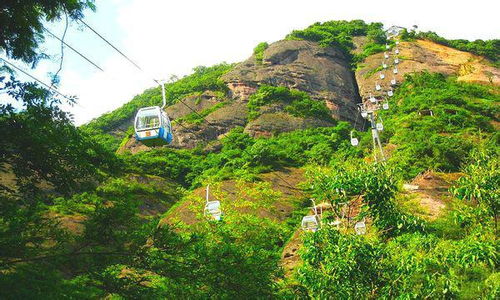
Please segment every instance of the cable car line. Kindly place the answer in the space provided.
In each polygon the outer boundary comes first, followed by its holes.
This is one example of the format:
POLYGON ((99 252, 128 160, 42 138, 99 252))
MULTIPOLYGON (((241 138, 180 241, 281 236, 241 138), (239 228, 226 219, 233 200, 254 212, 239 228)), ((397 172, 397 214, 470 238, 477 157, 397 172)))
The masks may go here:
POLYGON ((19 71, 29 77, 36 81, 47 88, 51 90, 70 101, 73 103, 74 101, 74 99, 70 97, 65 95, 60 92, 55 88, 45 83, 32 75, 25 71, 8 61, 3 58, 0 58, 0 59, 6 63, 19 71))
POLYGON ((58 40, 66 46, 76 53, 81 57, 98 69, 103 72, 105 71, 95 63, 80 52, 68 44, 63 40, 50 31, 46 28, 43 29, 53 37, 58 40))
MULTIPOLYGON (((122 56, 139 70, 145 73, 147 73, 141 67, 125 54, 121 51, 109 41, 88 24, 84 21, 81 19, 79 19, 80 22, 93 32, 110 46, 115 50, 122 56)), ((179 99, 179 103, 180 102, 198 116, 203 119, 209 124, 213 126, 215 125, 211 123, 198 113, 198 112, 182 101, 182 99, 179 99)), ((157 84, 161 86, 162 84, 159 80, 155 79, 152 80, 157 84)))
MULTIPOLYGON (((146 73, 141 67, 121 51, 105 38, 89 25, 81 19, 79 19, 80 22, 93 32, 110 46, 114 49, 128 61, 132 64, 139 70, 146 73)), ((214 126, 216 125, 209 121, 195 110, 188 105, 181 99, 177 100, 180 102, 199 117, 210 125, 214 126)), ((297 188, 293 186, 287 181, 278 174, 276 173, 271 173, 284 182, 287 186, 291 188, 299 191, 303 194, 302 190, 297 188)), ((164 86, 157 79, 153 79, 154 82, 161 86, 164 86)), ((242 151, 251 156, 244 148, 242 151)), ((137 115, 136 118, 137 120, 137 115)))
POLYGON ((144 70, 139 66, 132 60, 122 52, 110 42, 100 34, 84 21, 80 17, 79 22, 80 22, 93 32, 110 46, 114 49, 126 59, 131 63, 138 69, 142 71, 144 70))

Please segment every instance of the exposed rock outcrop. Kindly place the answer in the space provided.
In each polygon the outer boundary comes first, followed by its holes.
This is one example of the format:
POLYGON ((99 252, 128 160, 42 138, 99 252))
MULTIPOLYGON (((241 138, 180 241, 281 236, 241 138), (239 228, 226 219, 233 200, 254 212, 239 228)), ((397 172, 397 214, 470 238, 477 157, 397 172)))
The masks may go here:
POLYGON ((340 50, 332 47, 321 47, 315 42, 282 40, 272 44, 264 51, 262 63, 258 62, 254 56, 239 64, 221 78, 226 81, 233 97, 245 101, 256 89, 260 85, 264 84, 276 86, 283 86, 308 92, 314 100, 325 101, 335 119, 354 121, 356 109, 356 105, 359 101, 356 84, 348 60, 340 50))
MULTIPOLYGON (((380 53, 367 57, 361 64, 356 73, 356 80, 359 87, 359 93, 365 100, 371 92, 374 96, 381 95, 374 90, 377 81, 388 88, 388 81, 394 77, 399 83, 404 79, 404 75, 408 73, 426 71, 439 73, 456 76, 458 81, 474 82, 484 84, 489 84, 500 85, 500 71, 491 65, 485 58, 469 53, 435 43, 430 41, 422 40, 418 40, 414 42, 403 42, 399 44, 400 54, 400 63, 398 69, 398 74, 394 75, 390 64, 384 81, 379 79, 379 73, 375 70, 380 69, 384 54, 380 53)), ((393 57, 392 54, 388 63, 392 62, 393 57)))
MULTIPOLYGON (((236 126, 244 126, 246 132, 255 137, 271 136, 277 133, 313 127, 332 127, 332 123, 311 118, 307 119, 292 116, 284 112, 285 105, 276 103, 262 107, 260 116, 249 122, 247 104, 248 98, 262 85, 282 86, 307 92, 313 100, 323 101, 331 112, 333 118, 354 123, 358 114, 356 106, 361 100, 360 94, 365 100, 371 92, 374 96, 378 96, 374 89, 377 80, 385 87, 385 93, 389 86, 388 81, 394 77, 398 83, 402 81, 405 74, 424 70, 457 76, 459 80, 498 85, 500 72, 484 58, 428 41, 404 42, 400 43, 400 61, 398 74, 393 75, 390 65, 387 71, 385 80, 381 82, 376 68, 380 69, 384 54, 380 53, 367 57, 359 66, 355 74, 351 70, 349 61, 341 51, 332 47, 321 47, 316 42, 284 40, 271 44, 263 53, 263 58, 261 62, 252 56, 221 77, 231 91, 224 98, 210 91, 187 97, 180 102, 167 108, 167 112, 174 121, 174 138, 173 147, 182 148, 191 148, 216 141, 236 126), (206 121, 195 123, 186 122, 179 119, 196 111, 200 113, 222 102, 226 104, 205 116, 206 121)), ((120 151, 138 152, 148 149, 132 137, 120 151)), ((353 41, 355 46, 354 52, 360 52, 367 41, 365 37, 356 37, 353 41)))
MULTIPOLYGON (((356 83, 348 61, 341 51, 331 47, 321 47, 316 43, 304 41, 280 41, 270 45, 264 52, 264 57, 262 63, 258 63, 254 56, 239 64, 231 71, 224 75, 222 79, 227 85, 230 92, 226 99, 219 99, 215 93, 207 91, 199 95, 188 96, 178 103, 167 108, 166 111, 174 122, 174 138, 173 147, 182 148, 192 148, 219 139, 236 126, 245 126, 245 131, 253 136, 270 136, 277 133, 313 127, 333 126, 332 123, 311 118, 305 119, 292 116, 283 112, 284 105, 275 105, 263 107, 261 116, 249 123, 247 113, 247 101, 250 95, 256 92, 257 88, 261 85, 285 86, 292 89, 297 89, 309 93, 314 100, 324 101, 335 119, 354 121, 356 116, 356 104, 359 100, 356 83), (190 108, 199 113, 221 102, 226 102, 224 106, 205 116, 206 121, 196 124, 184 122, 181 118, 194 112, 190 108)), ((130 151, 134 153, 146 150, 147 146, 138 143, 132 136, 119 151, 130 151)))

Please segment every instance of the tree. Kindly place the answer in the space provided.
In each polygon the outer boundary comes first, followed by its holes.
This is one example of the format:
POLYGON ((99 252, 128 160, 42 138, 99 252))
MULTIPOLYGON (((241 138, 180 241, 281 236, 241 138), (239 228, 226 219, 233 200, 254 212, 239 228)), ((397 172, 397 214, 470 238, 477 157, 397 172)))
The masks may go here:
POLYGON ((498 232, 498 218, 500 207, 500 164, 498 158, 498 148, 491 148, 491 150, 485 149, 474 150, 471 159, 472 163, 463 168, 465 175, 459 179, 456 186, 452 190, 457 197, 475 204, 485 207, 491 217, 493 217, 495 224, 495 232, 498 232))
POLYGON ((38 52, 38 47, 44 38, 44 32, 43 21, 52 21, 60 19, 64 15, 73 20, 79 19, 83 17, 83 11, 88 8, 95 11, 94 0, 22 0, 18 1, 2 1, 0 4, 0 49, 6 52, 7 57, 15 59, 20 59, 26 62, 35 64, 41 58, 46 57, 38 52))

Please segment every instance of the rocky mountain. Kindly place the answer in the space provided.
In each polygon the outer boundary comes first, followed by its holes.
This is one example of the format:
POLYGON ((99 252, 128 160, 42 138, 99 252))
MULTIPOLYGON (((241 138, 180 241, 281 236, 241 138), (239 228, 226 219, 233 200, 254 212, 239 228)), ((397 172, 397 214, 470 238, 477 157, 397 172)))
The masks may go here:
POLYGON ((6 143, 11 149, 0 175, 1 191, 0 298, 169 299, 262 299, 381 299, 404 298, 497 299, 500 294, 498 256, 499 125, 499 40, 479 41, 447 40, 432 33, 421 33, 398 28, 399 44, 387 37, 383 24, 358 20, 315 23, 305 29, 293 31, 283 40, 270 44, 260 43, 245 62, 193 68, 193 74, 166 84, 167 112, 173 123, 175 141, 169 146, 149 148, 133 139, 133 118, 138 108, 160 104, 162 96, 159 88, 148 89, 118 109, 79 128, 57 121, 50 113, 47 122, 38 122, 39 110, 27 110, 4 117, 10 126, 6 143), (391 105, 370 114, 378 130, 368 130, 356 107, 371 95, 381 96, 391 87, 394 91, 383 102, 391 105), (380 80, 381 63, 387 52, 385 78, 380 80), (397 75, 392 72, 395 53, 400 60, 397 75), (378 80, 383 90, 377 94, 373 87, 378 80), (376 148, 373 142, 377 136, 381 138, 376 148), (393 74, 398 83, 390 85, 393 74))
MULTIPOLYGON (((370 95, 380 96, 387 91, 376 92, 373 87, 380 80, 378 76, 383 58, 384 52, 369 55, 358 63, 354 72, 350 59, 340 48, 331 46, 324 47, 315 42, 299 40, 283 40, 271 44, 260 53, 253 55, 246 60, 237 64, 220 78, 227 88, 224 94, 209 90, 194 95, 190 95, 165 109, 174 122, 175 133, 172 148, 192 148, 203 143, 210 150, 217 149, 218 140, 234 127, 241 126, 253 137, 271 136, 277 133, 316 127, 326 127, 333 126, 331 122, 312 117, 293 116, 285 111, 285 105, 275 104, 262 106, 259 116, 253 120, 248 117, 248 98, 264 85, 281 86, 305 92, 314 100, 325 104, 333 119, 347 121, 354 125, 357 115, 357 104, 370 95), (184 117, 198 114, 198 122, 187 122, 184 117), (202 121, 201 114, 206 121, 202 121)), ((400 61, 398 74, 389 74, 387 80, 396 79, 398 84, 402 82, 406 74, 421 71, 435 72, 457 77, 461 81, 499 85, 499 70, 483 57, 449 47, 425 39, 400 43, 400 61)), ((132 118, 128 118, 107 132, 118 138, 126 138, 118 151, 136 153, 148 148, 137 142, 127 129, 131 126, 132 118)), ((368 42, 368 37, 361 36, 353 38, 354 48, 352 53, 359 54, 368 42)), ((390 71, 392 67, 392 57, 388 59, 390 71)))
MULTIPOLYGON (((201 143, 207 143, 217 140, 231 129, 237 126, 245 126, 245 131, 254 136, 269 136, 277 133, 309 128, 331 126, 331 122, 310 118, 296 117, 284 112, 283 106, 274 105, 263 108, 259 117, 253 120, 248 119, 247 103, 250 96, 257 91, 258 87, 263 85, 280 86, 307 92, 313 100, 324 103, 334 119, 354 122, 356 111, 356 104, 360 102, 354 75, 351 70, 348 58, 340 50, 333 47, 321 47, 315 42, 283 40, 272 44, 264 50, 261 62, 253 55, 245 61, 238 64, 230 71, 221 77, 222 81, 227 85, 228 91, 226 97, 221 97, 210 91, 206 91, 200 95, 186 97, 179 102, 166 109, 171 119, 178 122, 175 131, 173 147, 182 148, 192 148, 201 143), (178 120, 195 111, 199 113, 223 102, 223 106, 205 116, 206 121, 199 124, 191 124, 178 120)), ((147 148, 132 137, 119 151, 129 150, 134 153, 147 148)))

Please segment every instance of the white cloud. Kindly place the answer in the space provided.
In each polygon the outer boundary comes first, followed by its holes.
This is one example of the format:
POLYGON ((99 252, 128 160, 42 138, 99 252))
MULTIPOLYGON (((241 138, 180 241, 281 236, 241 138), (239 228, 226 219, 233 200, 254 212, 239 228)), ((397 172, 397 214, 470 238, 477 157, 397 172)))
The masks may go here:
MULTIPOLYGON (((414 1, 327 1, 319 0, 299 1, 295 0, 281 1, 264 0, 244 1, 214 0, 210 1, 194 0, 173 1, 113 0, 118 9, 115 18, 107 18, 107 22, 116 22, 121 31, 120 40, 114 40, 124 52, 152 75, 143 75, 117 53, 108 54, 102 64, 107 73, 96 72, 82 76, 77 69, 64 69, 62 90, 77 93, 81 104, 71 109, 76 117, 76 123, 80 124, 120 106, 153 84, 149 77, 168 78, 169 74, 185 75, 196 65, 210 65, 224 61, 233 62, 242 60, 250 55, 254 46, 261 41, 274 41, 282 38, 293 29, 299 29, 318 21, 337 19, 363 19, 367 21, 380 21, 388 25, 396 24, 409 27, 417 23, 422 30, 431 30, 450 38, 485 39, 498 37, 499 22, 496 15, 499 5, 497 1, 477 1, 473 3, 462 1, 432 1, 428 0, 414 1)), ((96 29, 106 36, 107 23, 95 24, 96 29)), ((107 11, 99 11, 99 1, 97 15, 107 11)))

